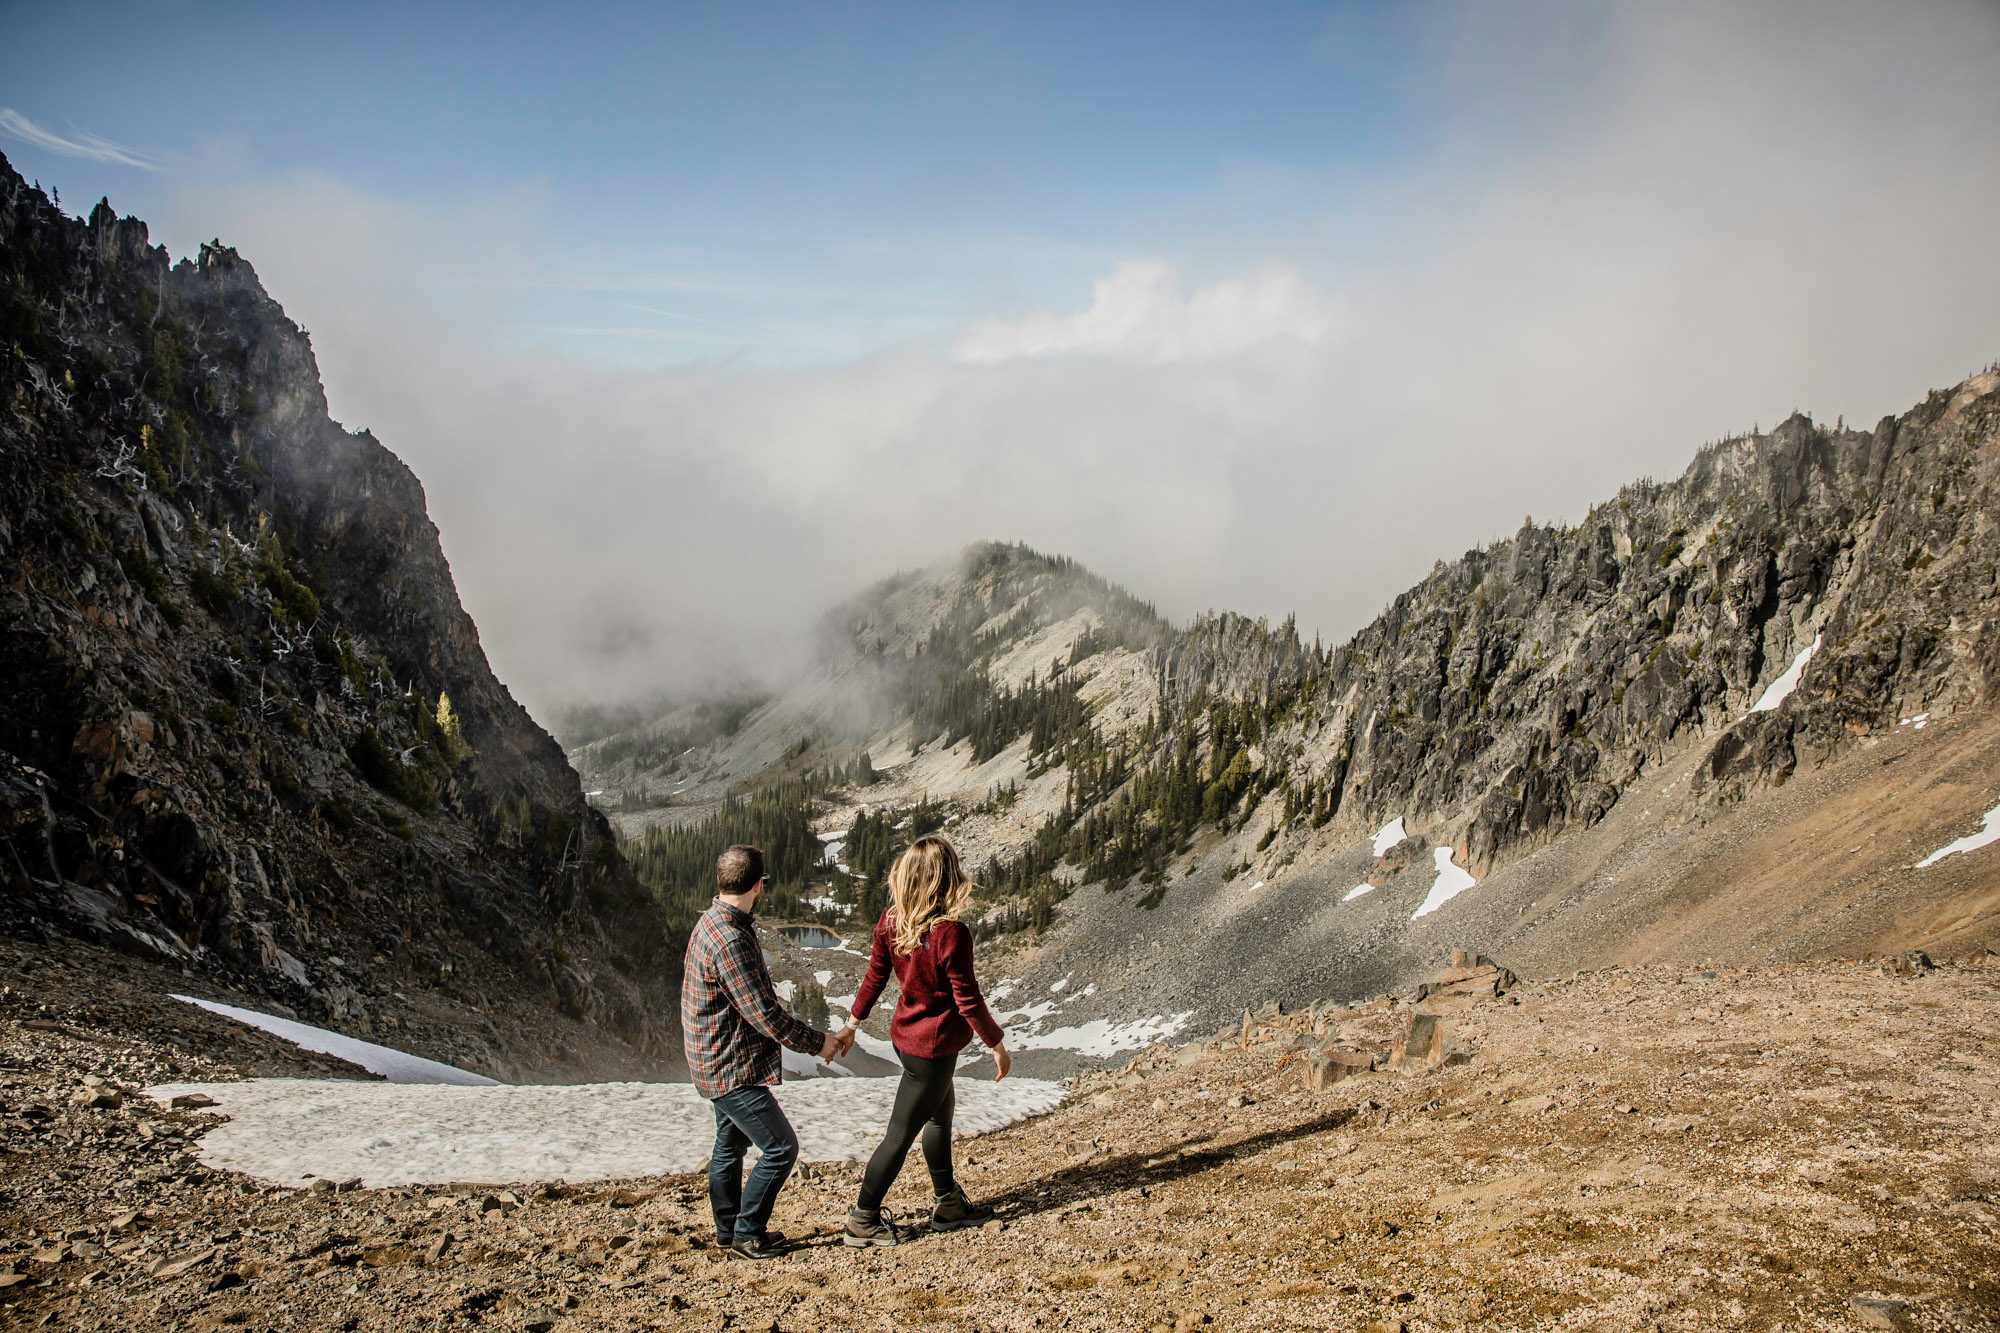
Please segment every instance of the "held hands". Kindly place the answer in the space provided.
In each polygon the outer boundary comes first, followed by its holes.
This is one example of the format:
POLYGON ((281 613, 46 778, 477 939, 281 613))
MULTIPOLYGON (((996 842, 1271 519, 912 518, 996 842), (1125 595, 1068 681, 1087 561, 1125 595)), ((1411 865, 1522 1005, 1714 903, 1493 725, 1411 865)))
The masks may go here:
POLYGON ((993 1047, 991 1051, 996 1067, 995 1081, 998 1082, 1007 1076, 1011 1068, 1011 1057, 1002 1043, 993 1047))
POLYGON ((822 1061, 831 1061, 844 1052, 838 1036, 829 1033, 824 1036, 822 1046, 816 1057, 822 1061))
POLYGON ((837 1044, 837 1057, 845 1057, 852 1049, 856 1041, 859 1027, 850 1020, 846 1027, 833 1038, 837 1044))

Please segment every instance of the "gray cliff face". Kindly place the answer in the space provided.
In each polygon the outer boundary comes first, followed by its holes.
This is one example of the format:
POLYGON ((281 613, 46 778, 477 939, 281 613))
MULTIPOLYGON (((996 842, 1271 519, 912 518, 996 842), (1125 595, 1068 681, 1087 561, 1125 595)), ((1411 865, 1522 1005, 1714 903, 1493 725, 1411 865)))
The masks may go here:
POLYGON ((374 438, 331 422, 309 342, 231 249, 207 245, 197 261, 171 265, 140 224, 101 205, 86 222, 67 218, 0 164, 0 465, 7 493, 0 528, 5 639, 0 646, 0 807, 6 929, 33 935, 70 929, 183 965, 220 985, 261 992, 301 1015, 514 1077, 653 1067, 667 1051, 675 952, 559 749, 494 678, 456 593, 416 476, 374 438))
POLYGON ((1288 626, 1267 632, 1231 616, 1196 623, 1166 652, 1169 685, 1183 696, 1284 697, 1289 722, 1270 749, 1285 754, 1301 808, 1348 831, 1403 813, 1450 832, 1479 874, 1603 817, 1631 781, 1692 743, 1709 747, 1694 784, 1707 802, 1728 804, 1924 711, 1940 716, 1989 702, 2000 670, 1996 481, 2000 479, 2000 374, 1986 372, 1867 432, 1825 428, 1797 415, 1770 432, 1706 447, 1678 481, 1634 484, 1572 528, 1526 526, 1513 538, 1441 566, 1345 644, 1321 655, 1300 647, 1288 626), (1820 646, 1782 707, 1751 713, 1752 704, 1817 640, 1820 646))

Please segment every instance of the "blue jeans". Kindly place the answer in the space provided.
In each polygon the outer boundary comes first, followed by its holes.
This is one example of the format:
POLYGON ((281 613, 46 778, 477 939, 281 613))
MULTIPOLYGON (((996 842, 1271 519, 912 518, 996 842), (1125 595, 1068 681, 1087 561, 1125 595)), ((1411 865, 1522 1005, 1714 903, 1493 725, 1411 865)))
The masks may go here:
POLYGON ((779 1192, 796 1163, 799 1148, 796 1134, 768 1086, 739 1088, 712 1101, 718 1128, 709 1171, 710 1200, 718 1236, 740 1240, 762 1238, 779 1192), (745 1189, 741 1167, 749 1146, 754 1143, 762 1153, 745 1189))

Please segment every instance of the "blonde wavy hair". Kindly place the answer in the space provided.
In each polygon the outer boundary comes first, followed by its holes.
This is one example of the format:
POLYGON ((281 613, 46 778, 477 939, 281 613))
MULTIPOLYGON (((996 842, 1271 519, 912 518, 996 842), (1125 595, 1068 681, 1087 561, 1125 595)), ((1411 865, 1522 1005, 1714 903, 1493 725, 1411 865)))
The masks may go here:
POLYGON ((896 916, 893 951, 899 956, 909 956, 921 945, 932 926, 941 920, 955 919, 969 906, 972 884, 964 873, 959 855, 951 842, 941 835, 929 834, 918 839, 898 858, 889 875, 889 888, 896 916))

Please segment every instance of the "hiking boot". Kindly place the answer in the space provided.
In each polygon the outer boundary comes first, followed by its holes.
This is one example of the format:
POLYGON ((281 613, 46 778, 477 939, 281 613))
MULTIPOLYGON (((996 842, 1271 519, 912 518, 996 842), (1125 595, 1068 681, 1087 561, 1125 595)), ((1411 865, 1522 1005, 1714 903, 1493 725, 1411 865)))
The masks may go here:
POLYGON ((972 1203, 966 1199, 962 1189, 954 1188, 950 1193, 937 1197, 930 1221, 930 1229, 935 1232, 980 1226, 994 1218, 994 1211, 990 1207, 972 1203))
MULTIPOLYGON (((761 1244, 766 1247, 780 1248, 787 1247, 788 1239, 784 1233, 773 1229, 766 1229, 761 1235, 761 1244)), ((731 1234, 718 1233, 716 1243, 719 1248, 728 1249, 734 1247, 735 1239, 731 1234)))
POLYGON ((784 1255, 788 1249, 781 1234, 766 1231, 762 1237, 755 1238, 745 1237, 736 1238, 729 1247, 730 1253, 747 1259, 758 1260, 776 1259, 784 1255))
POLYGON ((905 1240, 904 1232, 886 1214, 878 1210, 872 1215, 859 1209, 849 1209, 844 1226, 843 1241, 848 1246, 858 1248, 870 1246, 896 1246, 905 1240))

